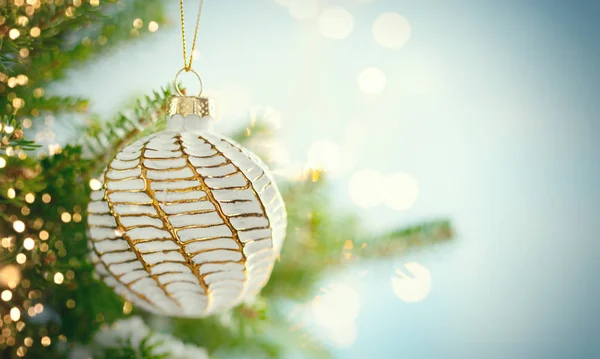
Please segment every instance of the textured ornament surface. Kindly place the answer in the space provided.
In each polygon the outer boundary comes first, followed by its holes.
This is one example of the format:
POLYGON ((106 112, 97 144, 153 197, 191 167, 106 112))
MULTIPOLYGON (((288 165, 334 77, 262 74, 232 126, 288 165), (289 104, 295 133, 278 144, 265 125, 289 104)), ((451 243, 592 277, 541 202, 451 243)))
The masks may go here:
POLYGON ((88 222, 90 229, 90 251, 98 274, 118 293, 146 310, 162 315, 200 317, 224 311, 257 294, 267 282, 284 240, 287 221, 284 203, 271 175, 259 158, 230 140, 208 132, 178 132, 168 131, 151 135, 128 146, 110 163, 104 177, 103 188, 92 193, 92 200, 88 207, 88 222))

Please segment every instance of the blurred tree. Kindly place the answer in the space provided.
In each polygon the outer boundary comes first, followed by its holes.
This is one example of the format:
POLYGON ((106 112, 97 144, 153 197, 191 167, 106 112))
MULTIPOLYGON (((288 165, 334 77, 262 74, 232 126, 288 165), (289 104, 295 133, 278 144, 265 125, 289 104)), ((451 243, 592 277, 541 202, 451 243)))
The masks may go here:
MULTIPOLYGON (((277 358, 285 354, 287 345, 301 347, 312 357, 329 357, 327 350, 296 331, 288 330, 289 325, 275 302, 279 300, 306 301, 314 291, 316 282, 326 272, 357 260, 395 256, 408 249, 450 239, 451 231, 448 221, 426 223, 375 237, 363 233, 357 218, 351 214, 340 215, 331 202, 327 182, 318 170, 309 171, 301 178, 281 184, 289 214, 289 233, 280 261, 276 266, 270 283, 256 301, 239 307, 226 315, 202 319, 162 319, 161 329, 172 334, 159 336, 148 330, 143 338, 132 339, 129 332, 113 329, 121 339, 108 344, 101 327, 138 312, 149 324, 157 319, 125 302, 103 283, 94 278, 93 269, 87 258, 85 209, 89 198, 89 182, 121 147, 142 134, 162 127, 166 100, 172 90, 170 86, 138 100, 128 111, 104 121, 87 112, 87 99, 46 94, 48 85, 64 78, 68 69, 94 59, 109 48, 127 43, 151 31, 142 28, 141 23, 164 23, 163 2, 156 0, 0 0, 0 326, 0 348, 3 357, 62 358, 93 354, 99 358, 134 358, 199 357, 199 345, 215 356, 229 357, 237 353, 245 356, 277 358), (38 144, 51 135, 51 129, 44 129, 44 118, 78 112, 85 120, 77 143, 42 147, 38 144), (353 249, 353 243, 369 242, 369 246, 353 249)), ((252 121, 252 125, 231 136, 252 148, 252 138, 271 135, 271 129, 262 121, 252 121)))

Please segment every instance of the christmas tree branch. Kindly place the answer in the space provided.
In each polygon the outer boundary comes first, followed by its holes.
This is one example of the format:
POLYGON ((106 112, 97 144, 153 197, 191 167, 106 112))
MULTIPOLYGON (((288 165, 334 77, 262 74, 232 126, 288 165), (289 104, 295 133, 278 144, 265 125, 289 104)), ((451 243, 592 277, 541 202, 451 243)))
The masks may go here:
POLYGON ((159 91, 155 91, 150 95, 145 96, 141 99, 136 100, 135 104, 128 110, 120 113, 113 119, 107 122, 102 122, 98 119, 93 119, 86 132, 86 137, 83 138, 82 144, 85 154, 93 159, 94 166, 90 168, 90 173, 93 175, 97 174, 108 161, 120 150, 127 144, 147 133, 155 132, 164 126, 164 120, 166 113, 166 103, 173 91, 172 86, 165 86, 159 91))
MULTIPOLYGON (((0 118, 0 155, 5 154, 9 151, 13 152, 22 150, 26 151, 35 149, 40 147, 34 143, 36 142, 25 139, 23 135, 23 130, 21 124, 16 119, 14 115, 6 116, 6 115, 0 118)), ((0 161, 7 161, 4 158, 0 161)))
POLYGON ((39 116, 42 111, 83 111, 87 109, 86 102, 80 102, 73 106, 73 99, 65 98, 60 101, 56 98, 51 107, 37 106, 47 84, 64 78, 67 70, 114 47, 149 31, 141 29, 139 24, 150 20, 163 24, 165 20, 163 13, 164 2, 157 0, 137 0, 133 1, 103 1, 96 6, 86 2, 77 7, 67 0, 60 5, 53 3, 44 3, 29 17, 25 6, 11 6, 0 9, 0 15, 4 20, 4 25, 0 24, 0 70, 6 73, 0 73, 0 95, 9 91, 12 96, 0 96, 0 109, 18 109, 19 116, 39 116), (19 31, 19 35, 15 37, 16 33, 8 34, 10 29, 19 31), (23 101, 14 102, 15 97, 23 101), (140 20, 134 23, 135 18, 140 20))

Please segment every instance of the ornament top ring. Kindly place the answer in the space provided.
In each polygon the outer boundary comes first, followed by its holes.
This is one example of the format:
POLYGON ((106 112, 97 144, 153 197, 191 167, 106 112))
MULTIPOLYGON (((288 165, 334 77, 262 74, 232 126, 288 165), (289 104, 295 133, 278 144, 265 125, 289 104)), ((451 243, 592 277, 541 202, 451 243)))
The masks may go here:
POLYGON ((190 68, 189 70, 185 68, 181 68, 177 73, 175 77, 174 83, 176 91, 179 96, 185 96, 182 92, 180 88, 178 83, 178 79, 181 73, 185 71, 186 72, 191 72, 196 75, 200 85, 200 89, 198 94, 196 96, 198 97, 202 95, 203 91, 203 84, 202 80, 200 76, 195 70, 190 68))

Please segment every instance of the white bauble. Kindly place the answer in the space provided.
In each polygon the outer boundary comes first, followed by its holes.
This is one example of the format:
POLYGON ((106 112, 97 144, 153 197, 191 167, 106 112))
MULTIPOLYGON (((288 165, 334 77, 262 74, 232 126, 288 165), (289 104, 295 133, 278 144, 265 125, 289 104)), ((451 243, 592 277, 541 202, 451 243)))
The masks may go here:
POLYGON ((284 240, 287 221, 284 203, 275 183, 264 163, 256 156, 233 141, 209 131, 206 127, 212 120, 208 98, 178 97, 171 101, 171 115, 167 118, 168 130, 150 135, 126 147, 111 161, 104 175, 102 189, 92 192, 88 215, 91 256, 98 275, 119 294, 141 307, 154 313, 173 316, 200 317, 225 311, 256 295, 267 282, 284 240))

